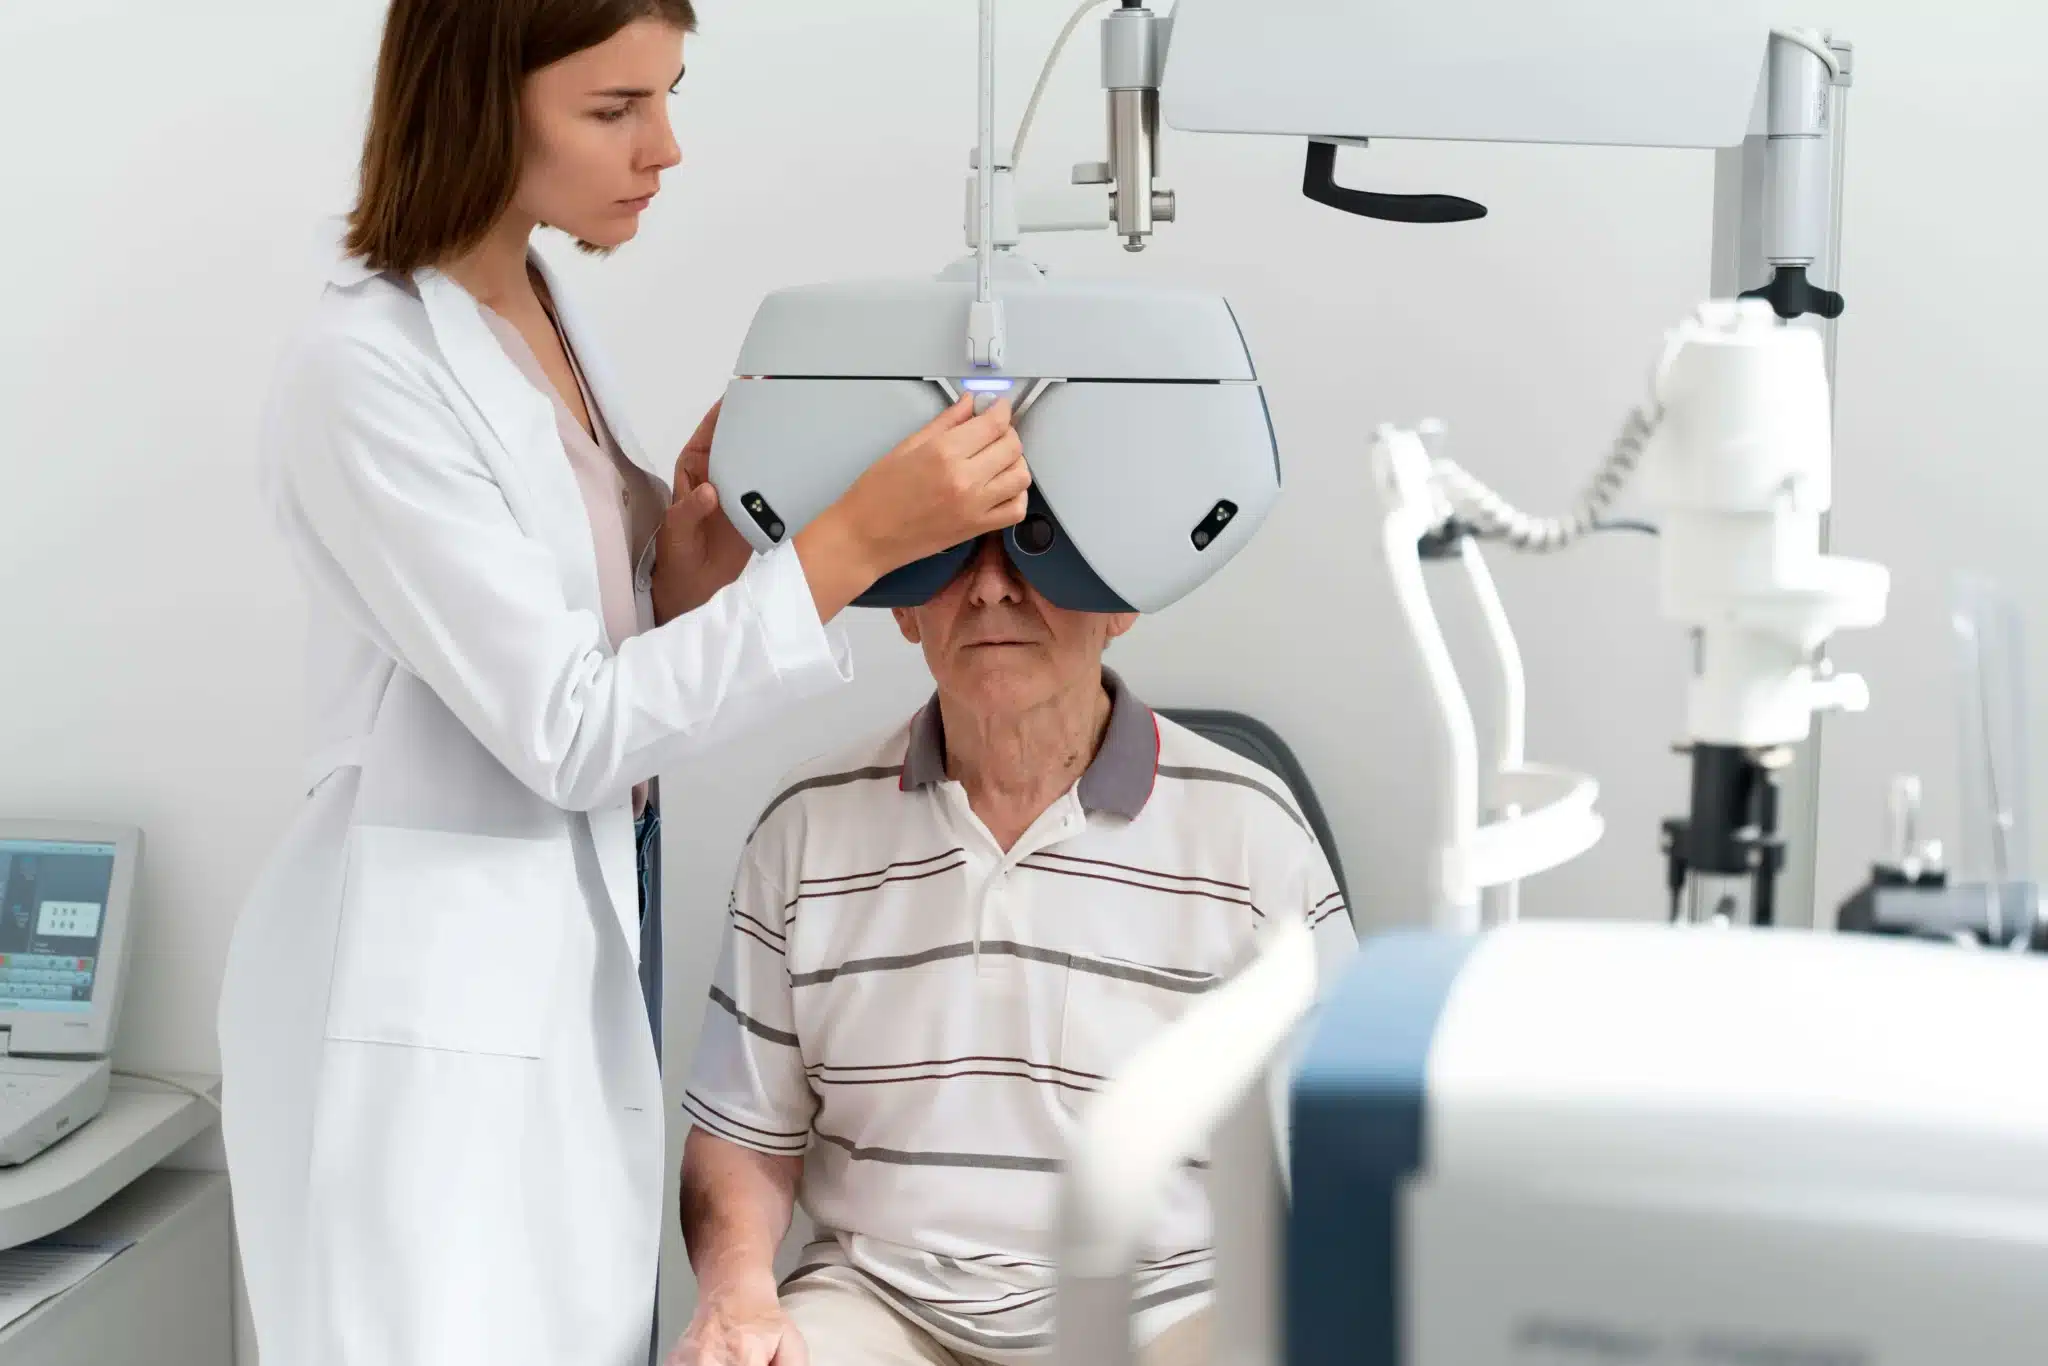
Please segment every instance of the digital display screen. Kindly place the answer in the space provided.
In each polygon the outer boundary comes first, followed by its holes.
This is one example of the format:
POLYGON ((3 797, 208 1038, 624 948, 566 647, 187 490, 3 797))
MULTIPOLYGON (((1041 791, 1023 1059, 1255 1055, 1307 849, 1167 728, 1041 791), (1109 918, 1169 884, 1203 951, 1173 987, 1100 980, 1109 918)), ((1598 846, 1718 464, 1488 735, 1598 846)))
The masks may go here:
POLYGON ((83 1013, 90 1009, 116 855, 114 844, 0 840, 0 1009, 83 1013))

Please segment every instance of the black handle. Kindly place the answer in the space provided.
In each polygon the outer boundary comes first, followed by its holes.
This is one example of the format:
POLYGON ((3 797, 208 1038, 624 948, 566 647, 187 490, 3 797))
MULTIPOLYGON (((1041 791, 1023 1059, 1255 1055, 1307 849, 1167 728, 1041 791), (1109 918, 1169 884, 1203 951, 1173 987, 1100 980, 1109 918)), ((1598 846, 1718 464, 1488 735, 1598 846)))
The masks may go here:
POLYGON ((1741 297, 1767 300, 1781 319, 1790 321, 1809 313, 1831 320, 1840 317, 1846 307, 1842 295, 1813 284, 1808 280, 1804 266, 1785 266, 1777 269, 1768 285, 1744 293, 1741 297))
POLYGON ((1351 214, 1387 221, 1410 223, 1445 223, 1469 221, 1484 217, 1488 209, 1473 201, 1450 195, 1392 195, 1341 187, 1334 180, 1337 144, 1311 140, 1308 144, 1303 180, 1303 194, 1314 201, 1351 214))

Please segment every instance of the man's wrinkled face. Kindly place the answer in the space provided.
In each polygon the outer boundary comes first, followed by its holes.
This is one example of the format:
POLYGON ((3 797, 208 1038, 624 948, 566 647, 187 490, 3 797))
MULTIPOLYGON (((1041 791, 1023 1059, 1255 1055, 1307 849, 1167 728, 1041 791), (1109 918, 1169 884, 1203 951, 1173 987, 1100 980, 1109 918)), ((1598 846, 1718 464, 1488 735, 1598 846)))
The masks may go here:
POLYGON ((1129 630, 1137 614, 1076 612, 1054 606, 1024 579, 1005 554, 999 533, 983 537, 972 559, 948 585, 921 607, 893 609, 904 638, 921 647, 940 692, 953 702, 990 716, 1025 712, 1100 679, 1102 653, 1109 641, 1129 630))

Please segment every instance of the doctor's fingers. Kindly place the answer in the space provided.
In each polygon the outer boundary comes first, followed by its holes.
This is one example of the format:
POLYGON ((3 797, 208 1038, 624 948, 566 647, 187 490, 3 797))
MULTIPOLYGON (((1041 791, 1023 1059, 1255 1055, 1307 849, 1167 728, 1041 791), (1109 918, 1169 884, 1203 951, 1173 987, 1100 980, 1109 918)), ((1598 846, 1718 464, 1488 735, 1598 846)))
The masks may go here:
POLYGON ((701 420, 678 458, 673 488, 678 494, 703 482, 708 478, 708 462, 722 405, 722 397, 714 403, 701 420))
POLYGON ((1021 493, 1008 500, 997 505, 988 512, 977 529, 979 534, 984 535, 1007 530, 1020 524, 1024 519, 1029 509, 1028 495, 1021 493))
POLYGON ((988 448, 973 457, 970 468, 984 495, 993 506, 1026 494, 1033 481, 1029 466, 1023 455, 1021 444, 1013 432, 1002 442, 988 448))
POLYGON ((679 498, 708 480, 709 446, 700 449, 686 448, 679 456, 672 488, 672 496, 679 498))
POLYGON ((706 482, 699 482, 688 488, 679 487, 673 500, 663 516, 663 530, 670 534, 689 531, 718 509, 719 502, 716 487, 706 482))
MULTIPOLYGON (((968 457, 1003 439, 1013 429, 1010 402, 1005 398, 990 407, 986 412, 970 416, 936 432, 932 437, 939 451, 950 458, 968 457)), ((955 410, 948 410, 941 421, 954 416, 955 410)), ((936 423, 926 429, 927 434, 933 432, 936 423)))
POLYGON ((900 447, 916 446, 940 434, 957 428, 972 420, 976 416, 973 411, 973 395, 964 394, 901 443, 900 447))
POLYGON ((979 444, 956 457, 963 460, 967 468, 982 477, 990 477, 1021 459, 1023 447, 1021 438, 1014 428, 1006 427, 979 444))

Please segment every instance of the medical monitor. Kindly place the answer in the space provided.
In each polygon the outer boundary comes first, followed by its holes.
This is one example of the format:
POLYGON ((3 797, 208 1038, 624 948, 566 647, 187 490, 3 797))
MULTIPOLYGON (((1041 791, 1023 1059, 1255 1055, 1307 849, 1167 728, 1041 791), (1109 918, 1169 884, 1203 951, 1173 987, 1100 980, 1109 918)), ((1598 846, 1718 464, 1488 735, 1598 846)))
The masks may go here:
POLYGON ((110 1053, 127 956, 131 900, 143 837, 135 828, 92 824, 0 819, 0 1030, 5 1032, 5 1052, 12 1055, 97 1056, 110 1053))

